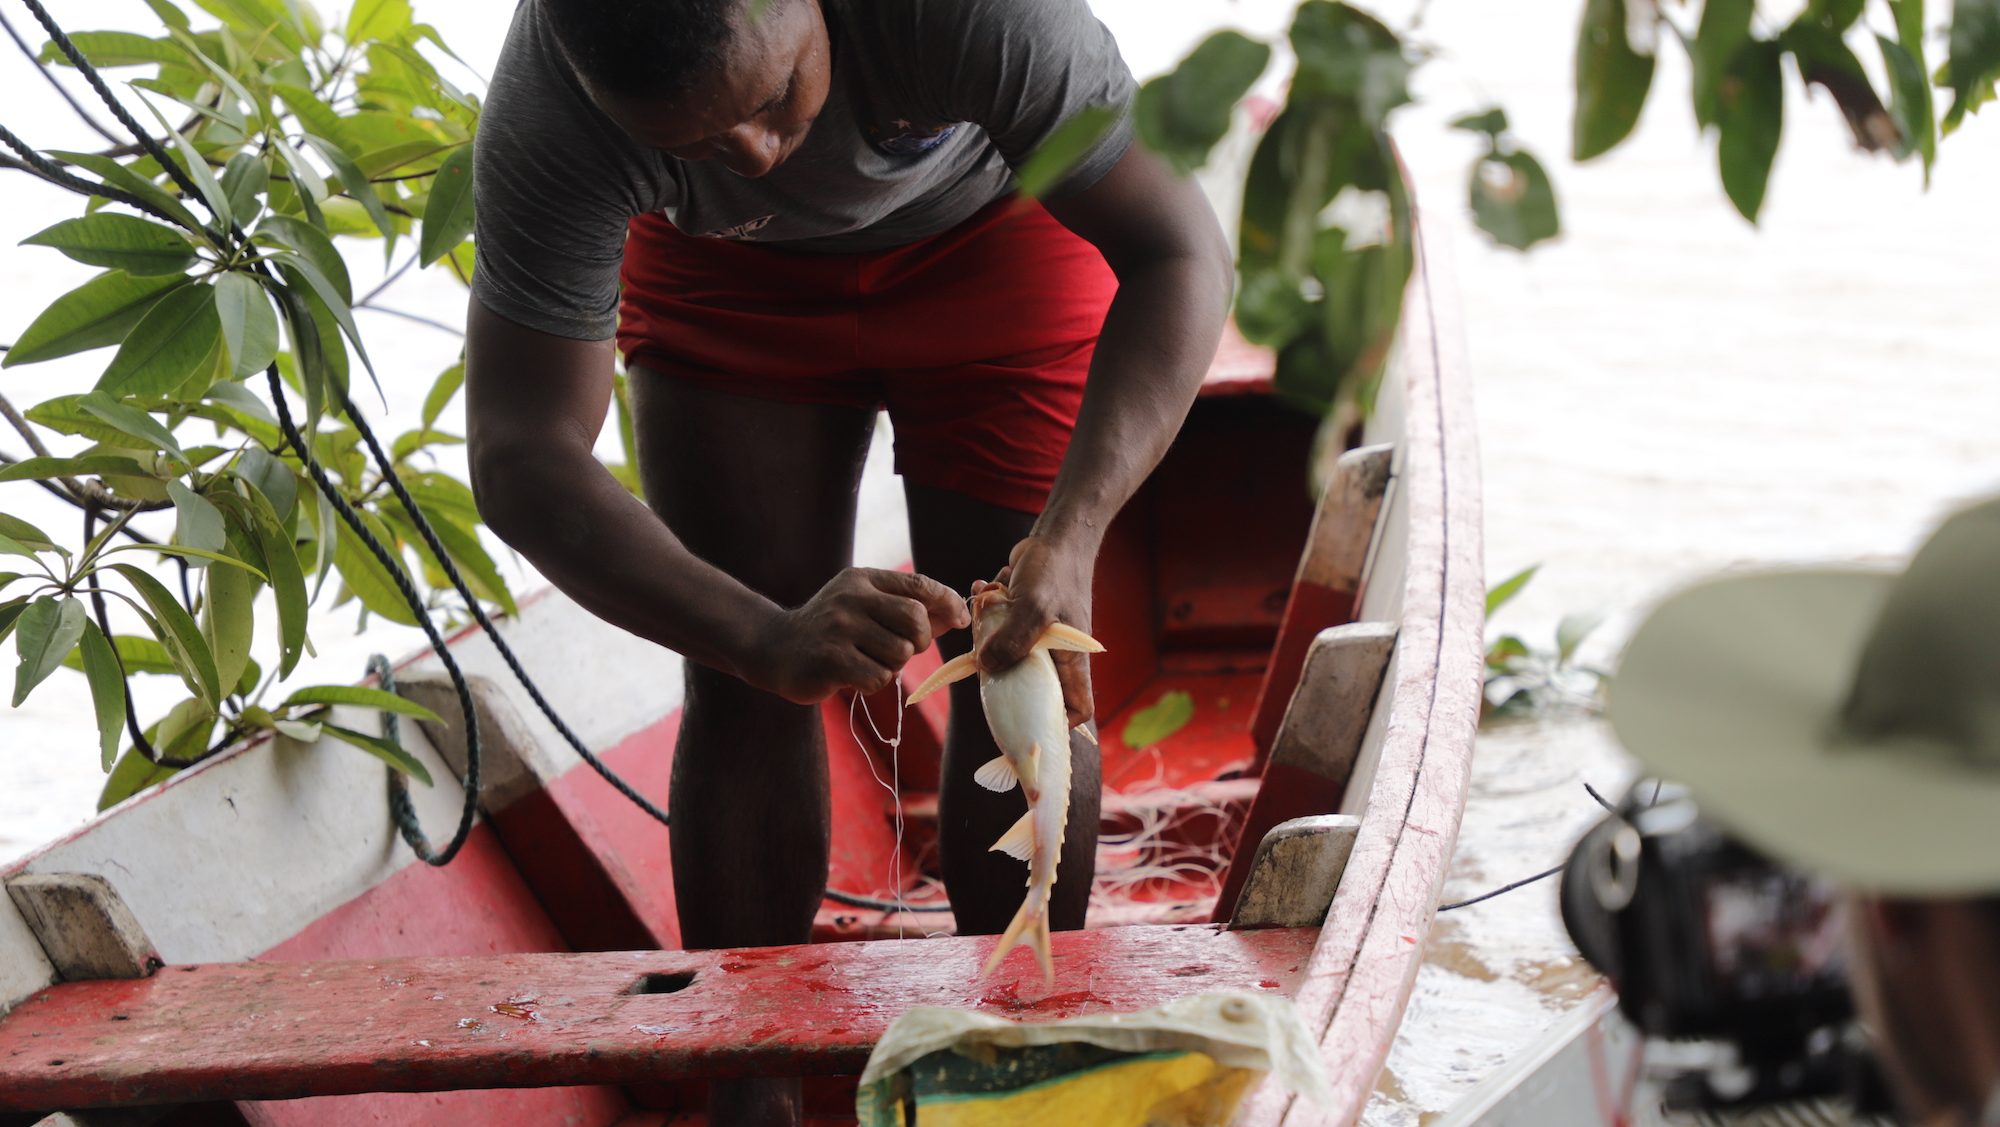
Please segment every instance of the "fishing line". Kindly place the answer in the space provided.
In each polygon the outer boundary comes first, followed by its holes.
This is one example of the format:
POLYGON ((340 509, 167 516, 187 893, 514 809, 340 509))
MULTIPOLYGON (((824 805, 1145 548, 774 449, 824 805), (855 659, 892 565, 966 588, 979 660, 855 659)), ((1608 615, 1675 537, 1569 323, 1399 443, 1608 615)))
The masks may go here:
POLYGON ((906 909, 900 873, 905 829, 904 812, 900 789, 900 745, 903 735, 905 709, 900 679, 892 675, 891 684, 896 696, 894 738, 885 738, 876 724, 862 694, 857 691, 850 696, 849 722, 850 734, 863 756, 875 781, 888 792, 894 814, 894 846, 890 862, 890 886, 896 907, 898 941, 904 938, 903 913, 906 909), (854 716, 857 705, 868 724, 876 740, 888 746, 891 760, 891 781, 884 781, 876 767, 873 754, 863 745, 854 722, 854 716))

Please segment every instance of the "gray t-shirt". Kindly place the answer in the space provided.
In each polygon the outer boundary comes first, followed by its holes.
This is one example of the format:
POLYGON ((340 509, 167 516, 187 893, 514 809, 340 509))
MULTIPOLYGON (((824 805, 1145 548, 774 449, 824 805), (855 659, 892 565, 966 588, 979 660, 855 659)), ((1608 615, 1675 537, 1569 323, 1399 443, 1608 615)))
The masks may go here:
MULTIPOLYGON (((759 180, 740 178, 715 161, 683 161, 636 143, 592 105, 571 73, 536 0, 521 0, 494 74, 475 146, 476 266, 473 293, 487 308, 519 324, 569 338, 604 339, 616 330, 619 268, 629 218, 662 210, 680 231, 826 253, 876 250, 902 245, 951 229, 1012 189, 1015 169, 1063 122, 1085 106, 1127 107, 1135 84, 1111 34, 1080 0, 821 0, 833 41, 832 89, 806 139, 785 163, 759 180)), ((1130 147, 1133 125, 1128 113, 1080 159, 1055 194, 1078 191, 1100 179, 1130 147)))

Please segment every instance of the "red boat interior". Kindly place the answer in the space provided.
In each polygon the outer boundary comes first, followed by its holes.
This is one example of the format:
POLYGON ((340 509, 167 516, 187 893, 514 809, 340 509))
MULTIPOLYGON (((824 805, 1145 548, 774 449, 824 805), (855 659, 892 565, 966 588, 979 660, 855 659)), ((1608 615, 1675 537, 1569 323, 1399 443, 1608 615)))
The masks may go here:
MULTIPOLYGON (((1314 511, 1306 473, 1317 420, 1268 395, 1268 359, 1226 352, 1170 454, 1110 531, 1097 572, 1094 633, 1108 648, 1093 664, 1107 792, 1092 929, 1109 928, 1057 958, 1093 960, 1090 991, 1017 1002, 981 997, 978 1002, 1054 1018, 1087 1009, 1139 1007, 1175 995, 1172 927, 1121 930, 1115 925, 1203 923, 1187 933, 1209 937, 1228 861, 1258 788, 1260 761, 1298 675, 1303 641, 1352 611, 1292 589, 1314 511)), ((414 864, 235 971, 206 968, 189 980, 221 998, 271 963, 548 952, 671 952, 679 946, 666 833, 594 775, 574 769, 484 820, 449 870, 414 864)), ((900 746, 890 749, 845 702, 826 706, 834 807, 831 886, 869 896, 941 904, 934 854, 935 792, 948 695, 940 694, 904 716, 900 746), (883 781, 900 781, 899 801, 883 781)), ((618 1125, 701 1123, 699 1083, 351 1095, 184 1106, 166 1124, 461 1126, 466 1123, 618 1125)), ((791 1037, 783 1054, 716 1065, 711 1051, 699 1072, 783 1072, 805 1054, 831 1055, 800 1072, 857 1071, 868 1046, 841 1026, 780 1014, 846 1006, 839 985, 820 990, 796 948, 768 973, 746 973, 744 986, 769 979, 763 1002, 717 1018, 823 1030, 819 1044, 791 1037)), ((829 903, 819 913, 814 938, 821 943, 948 932, 950 914, 861 910, 829 903)), ((676 715, 610 748, 607 762, 657 802, 667 792, 676 715)), ((1245 944, 1241 974, 1267 989, 1292 989, 1318 929, 1277 929, 1245 944)), ((809 1109, 826 1122, 852 1122, 852 1075, 809 1080, 809 1109)), ((494 1006, 481 1020, 519 1028, 520 1052, 532 1048, 542 998, 494 1006)), ((832 950, 815 964, 853 975, 879 944, 832 950)), ((885 735, 895 731, 894 692, 868 701, 870 717, 885 735)), ((954 966, 965 941, 938 939, 940 964, 954 966)), ((240 1013, 226 1018, 232 1036, 257 1037, 240 1013)), ((910 685, 936 667, 932 655, 906 671, 910 685)), ((661 1050, 662 1073, 672 1074, 676 1051, 661 1050)))

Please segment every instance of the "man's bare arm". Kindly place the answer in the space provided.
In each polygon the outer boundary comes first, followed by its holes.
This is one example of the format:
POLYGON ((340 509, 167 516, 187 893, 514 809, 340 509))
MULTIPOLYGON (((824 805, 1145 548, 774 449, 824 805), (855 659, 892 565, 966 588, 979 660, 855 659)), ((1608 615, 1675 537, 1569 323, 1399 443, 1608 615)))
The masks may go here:
POLYGON ((917 653, 930 645, 932 631, 963 625, 964 605, 949 591, 928 578, 849 568, 800 609, 783 609, 692 554, 653 512, 615 480, 591 452, 608 411, 613 389, 612 343, 565 339, 517 325, 472 300, 468 314, 466 398, 472 483, 486 523, 583 608, 611 623, 779 695, 803 702, 822 699, 843 686, 877 690, 901 666, 862 651, 859 640, 874 623, 891 628, 917 653))
MULTIPOLYGON (((1106 528, 1163 456, 1181 426, 1215 355, 1235 277, 1225 238, 1206 199, 1192 180, 1175 175, 1161 159, 1136 144, 1098 183, 1076 195, 1046 202, 1050 214, 1097 247, 1120 281, 1099 338, 1072 440, 1047 505, 1031 536, 1015 549, 1008 577, 1018 605, 1025 600, 1030 613, 1018 613, 981 648, 981 665, 1002 669, 1023 657, 1050 620, 1088 628, 1091 571, 1106 528)), ((1081 655, 1065 655, 1061 664, 1074 721, 1089 712, 1087 678, 1081 655)))

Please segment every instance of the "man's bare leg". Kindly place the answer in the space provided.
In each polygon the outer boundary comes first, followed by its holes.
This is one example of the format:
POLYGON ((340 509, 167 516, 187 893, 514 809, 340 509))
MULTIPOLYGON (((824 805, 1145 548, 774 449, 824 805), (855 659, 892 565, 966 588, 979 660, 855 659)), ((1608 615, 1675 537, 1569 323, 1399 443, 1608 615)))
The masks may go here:
MULTIPOLYGON (((967 678, 951 687, 951 722, 946 742, 940 800, 940 861, 960 934, 996 934, 1004 930, 1021 903, 1026 875, 1023 863, 989 848, 1021 815, 1026 806, 1019 790, 997 795, 974 782, 973 771, 999 754, 985 720, 976 678, 967 678)), ((1030 532, 1034 516, 906 481, 914 557, 918 571, 964 593, 975 579, 993 579, 1016 543, 1030 532)), ((1050 908, 1051 927, 1057 930, 1081 929, 1085 924, 1094 867, 1100 808, 1100 753, 1094 742, 1072 735, 1072 793, 1063 855, 1050 908)), ((942 657, 947 660, 971 648, 970 631, 956 631, 937 639, 942 657)))
MULTIPOLYGON (((783 606, 801 605, 851 560, 859 477, 873 427, 872 410, 786 404, 730 395, 638 369, 630 376, 641 472, 648 501, 691 551, 783 606)), ((686 700, 673 763, 669 807, 673 871, 683 945, 689 949, 806 943, 826 883, 830 818, 825 744, 817 707, 792 704, 719 672, 688 663, 686 700)), ((712 1084, 708 1120, 719 1127, 789 1127, 801 1117, 799 1081, 760 1079, 712 1084)))

